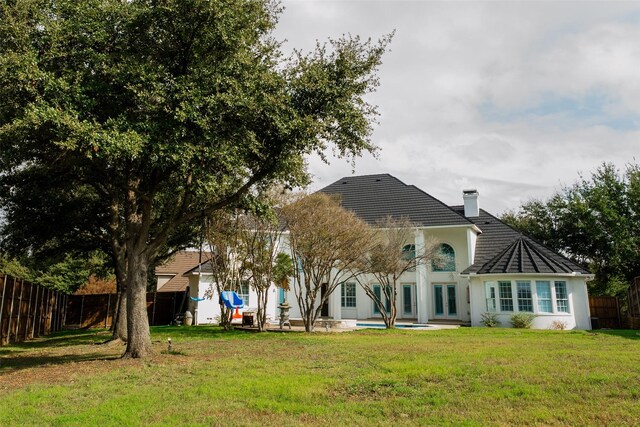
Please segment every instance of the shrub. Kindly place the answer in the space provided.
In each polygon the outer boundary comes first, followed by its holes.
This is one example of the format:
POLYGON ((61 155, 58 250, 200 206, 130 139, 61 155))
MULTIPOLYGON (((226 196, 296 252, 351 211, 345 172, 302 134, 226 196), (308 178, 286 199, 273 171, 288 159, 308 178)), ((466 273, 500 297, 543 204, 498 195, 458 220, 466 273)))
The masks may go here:
POLYGON ((558 320, 556 320, 552 322, 550 326, 550 329, 555 330, 565 330, 567 327, 567 322, 558 320))
POLYGON ((500 324, 497 313, 486 312, 481 315, 481 322, 480 322, 483 326, 491 328, 494 327, 498 327, 500 324))
POLYGON ((519 312, 521 313, 516 313, 512 315, 510 320, 513 327, 523 329, 529 329, 531 326, 536 316, 532 313, 524 312, 519 312))

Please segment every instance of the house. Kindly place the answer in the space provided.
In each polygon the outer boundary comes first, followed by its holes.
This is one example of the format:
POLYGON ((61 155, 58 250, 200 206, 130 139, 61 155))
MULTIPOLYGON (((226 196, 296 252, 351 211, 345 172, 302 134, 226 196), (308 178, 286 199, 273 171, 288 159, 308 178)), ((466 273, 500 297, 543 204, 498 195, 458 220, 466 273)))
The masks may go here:
MULTIPOLYGON (((446 262, 419 265, 415 270, 405 273, 401 279, 397 310, 399 320, 423 323, 438 321, 481 326, 482 314, 489 312, 496 313, 503 326, 509 326, 510 315, 517 312, 530 312, 536 315, 533 328, 547 329, 560 322, 566 329, 591 329, 586 281, 593 277, 586 269, 512 228, 479 207, 479 193, 475 190, 464 190, 462 206, 449 206, 413 185, 408 185, 388 174, 345 177, 319 191, 339 196, 342 206, 372 225, 388 216, 406 217, 416 226, 413 240, 405 243, 411 248, 419 250, 427 240, 435 239, 446 262)), ((323 308, 323 315, 334 320, 361 320, 381 317, 372 301, 357 284, 348 282, 340 285, 323 308)), ((187 273, 192 297, 203 298, 211 283, 211 269, 204 265, 187 273)), ((292 303, 291 318, 300 317, 293 291, 285 292, 274 287, 270 290, 268 316, 275 319, 277 303, 285 299, 292 303)), ((192 310, 198 310, 198 323, 213 323, 219 311, 215 298, 192 303, 192 310)), ((255 307, 256 295, 248 287, 240 292, 248 307, 255 307)), ((375 287, 373 276, 366 278, 375 287)))
MULTIPOLYGON (((187 290, 189 280, 184 274, 188 271, 197 266, 201 258, 199 251, 185 251, 179 251, 172 255, 163 263, 157 266, 155 270, 155 274, 157 283, 157 292, 181 292, 187 290)), ((205 254, 204 259, 208 256, 205 254)))

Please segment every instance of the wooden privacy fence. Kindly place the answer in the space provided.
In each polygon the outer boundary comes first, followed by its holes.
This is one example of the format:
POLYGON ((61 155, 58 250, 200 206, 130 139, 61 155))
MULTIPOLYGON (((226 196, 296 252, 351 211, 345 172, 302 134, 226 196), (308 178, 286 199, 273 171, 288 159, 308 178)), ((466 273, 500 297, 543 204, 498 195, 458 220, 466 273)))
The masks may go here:
POLYGON ((640 329, 640 277, 636 277, 632 283, 629 289, 628 294, 628 305, 629 317, 628 321, 630 329, 640 329))
MULTIPOLYGON (((589 302, 591 317, 599 319, 596 321, 600 328, 618 329, 622 327, 618 298, 611 296, 589 296, 589 302)), ((595 321, 592 321, 594 329, 596 326, 595 321)))
MULTIPOLYGON (((117 303, 117 294, 98 294, 96 295, 72 295, 68 298, 65 328, 107 328, 112 325, 117 303)), ((168 325, 176 318, 177 314, 182 313, 187 307, 187 297, 186 292, 157 292, 147 293, 147 310, 150 325, 168 325)))
POLYGON ((14 277, 0 274, 0 346, 15 342, 19 342, 61 330, 64 324, 64 319, 66 312, 67 295, 14 277))
POLYGON ((636 277, 629 288, 628 297, 629 315, 635 317, 640 317, 640 277, 636 277))

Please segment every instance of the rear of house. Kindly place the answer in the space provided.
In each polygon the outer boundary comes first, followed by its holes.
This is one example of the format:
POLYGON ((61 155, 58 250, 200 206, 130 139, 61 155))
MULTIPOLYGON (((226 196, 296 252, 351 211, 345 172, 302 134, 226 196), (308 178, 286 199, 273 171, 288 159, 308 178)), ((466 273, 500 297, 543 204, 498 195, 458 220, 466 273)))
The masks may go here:
MULTIPOLYGON (((509 319, 514 313, 523 312, 536 314, 533 327, 544 329, 561 326, 567 329, 591 329, 586 282, 593 276, 581 266, 515 230, 479 207, 479 196, 476 190, 464 190, 462 206, 448 206, 415 186, 405 184, 389 174, 344 177, 319 191, 340 196, 342 206, 372 225, 388 216, 398 218, 407 217, 415 226, 413 237, 402 246, 405 251, 420 251, 427 241, 437 241, 440 253, 445 262, 423 264, 401 276, 397 306, 398 320, 417 323, 444 322, 481 326, 483 313, 495 313, 503 326, 510 326, 509 319)), ((381 318, 381 313, 356 282, 348 282, 340 285, 321 310, 322 318, 353 321, 381 318)), ((212 277, 209 263, 204 263, 181 275, 188 280, 190 292, 190 310, 194 312, 198 323, 217 323, 219 314, 218 296, 211 290, 212 277)), ((286 292, 273 286, 269 291, 268 317, 275 320, 277 315, 277 304, 286 300, 292 304, 291 318, 301 317, 293 290, 286 292)), ((245 310, 257 307, 257 295, 244 283, 239 293, 245 302, 245 310)), ((375 291, 382 292, 372 276, 367 278, 375 291)), ((286 251, 286 240, 281 247, 286 251)))
MULTIPOLYGON (((536 315, 533 327, 545 329, 559 326, 569 329, 591 329, 586 281, 593 276, 581 266, 515 230, 479 207, 479 196, 476 190, 463 191, 463 206, 448 206, 414 186, 407 185, 389 174, 344 177, 319 191, 339 196, 343 207, 351 211, 372 225, 388 216, 409 218, 415 226, 412 240, 405 242, 405 250, 420 250, 428 240, 436 240, 445 263, 421 265, 401 277, 397 308, 398 320, 422 323, 438 321, 481 326, 482 314, 489 312, 495 313, 503 326, 508 326, 511 315, 518 312, 532 313, 536 315)), ((322 309, 322 316, 336 320, 352 319, 359 320, 381 318, 380 314, 371 300, 356 283, 343 283, 322 309)), ((292 290, 285 296, 292 303, 296 300, 292 290)), ((372 276, 367 278, 375 289, 380 287, 372 276)), ((291 315, 295 317, 300 315, 294 303, 291 315)))

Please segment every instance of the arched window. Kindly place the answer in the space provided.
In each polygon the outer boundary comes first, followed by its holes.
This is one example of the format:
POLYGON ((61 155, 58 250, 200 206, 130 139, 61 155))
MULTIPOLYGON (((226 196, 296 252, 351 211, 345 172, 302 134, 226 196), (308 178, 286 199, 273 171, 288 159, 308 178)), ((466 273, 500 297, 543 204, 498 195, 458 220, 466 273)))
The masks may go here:
POLYGON ((449 245, 443 242, 440 246, 438 250, 437 257, 432 263, 432 270, 436 272, 451 272, 455 271, 455 250, 449 245))
POLYGON ((416 249, 414 244, 408 244, 402 247, 402 258, 407 261, 410 260, 414 259, 416 256, 416 249))

